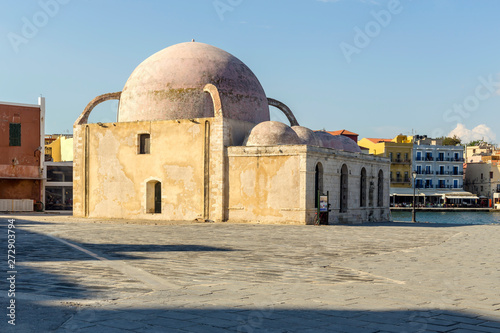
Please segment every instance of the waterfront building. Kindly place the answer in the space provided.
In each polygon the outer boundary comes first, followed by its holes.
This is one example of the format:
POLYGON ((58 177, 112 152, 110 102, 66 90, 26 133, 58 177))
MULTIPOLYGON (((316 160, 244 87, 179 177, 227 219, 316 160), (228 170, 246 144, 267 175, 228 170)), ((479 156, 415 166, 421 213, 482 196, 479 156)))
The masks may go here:
POLYGON ((492 206, 491 201, 495 193, 500 193, 500 152, 494 145, 483 145, 478 148, 470 147, 468 162, 466 165, 464 183, 464 189, 473 193, 486 200, 489 206, 492 206))
POLYGON ((452 146, 446 146, 442 144, 442 139, 432 139, 425 136, 415 135, 414 140, 413 159, 414 157, 414 169, 417 173, 416 184, 416 188, 425 189, 452 189, 459 190, 463 189, 463 177, 464 149, 462 145, 452 146))
POLYGON ((359 145, 369 149, 369 153, 373 155, 389 158, 391 163, 390 170, 390 182, 391 194, 401 188, 411 188, 411 160, 413 143, 410 137, 401 134, 392 139, 368 138, 364 138, 359 141, 359 145))
POLYGON ((149 57, 134 70, 122 91, 98 96, 86 108, 74 124, 74 141, 73 206, 74 216, 100 218, 137 218, 155 220, 189 220, 305 224, 316 223, 318 210, 331 210, 321 214, 321 223, 353 223, 389 220, 389 161, 385 158, 363 154, 356 142, 342 135, 334 136, 323 131, 315 132, 299 125, 291 110, 279 101, 267 97, 258 79, 249 68, 234 56, 213 46, 192 41, 169 47, 149 57), (89 124, 88 118, 94 106, 111 99, 119 99, 117 122, 89 124), (278 107, 287 117, 291 124, 270 121, 269 106, 278 107))
POLYGON ((40 97, 37 104, 24 104, 0 102, 0 147, 0 211, 33 211, 35 203, 44 202, 44 183, 43 179, 44 165, 44 130, 45 108, 45 98, 40 97))
POLYGON ((442 139, 435 139, 429 138, 425 135, 417 135, 413 137, 413 169, 417 174, 415 182, 415 186, 419 194, 425 197, 426 202, 434 205, 438 205, 450 203, 457 204, 463 204, 464 200, 469 204, 477 201, 477 197, 463 190, 463 183, 464 147, 460 145, 453 146, 447 145, 443 145, 442 139))
POLYGON ((500 172, 498 163, 479 162, 475 163, 467 163, 467 165, 464 183, 464 189, 473 193, 481 197, 491 199, 493 193, 500 192, 500 172))
POLYGON ((494 154, 496 150, 496 146, 492 144, 486 143, 481 143, 480 145, 474 146, 466 146, 465 153, 465 163, 471 163, 480 162, 484 159, 482 157, 491 156, 494 154))

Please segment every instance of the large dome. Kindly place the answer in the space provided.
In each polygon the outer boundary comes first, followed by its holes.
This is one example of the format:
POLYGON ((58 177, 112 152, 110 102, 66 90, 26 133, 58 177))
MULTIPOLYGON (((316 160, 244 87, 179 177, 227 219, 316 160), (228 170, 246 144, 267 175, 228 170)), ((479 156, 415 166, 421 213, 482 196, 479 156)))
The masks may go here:
POLYGON ((133 72, 126 83, 121 95, 118 116, 118 121, 164 120, 214 117, 214 105, 209 93, 203 91, 206 84, 212 84, 218 88, 221 99, 223 117, 258 123, 269 120, 269 108, 267 98, 263 89, 253 72, 241 61, 227 52, 210 45, 194 42, 176 44, 153 55, 140 64, 133 72))

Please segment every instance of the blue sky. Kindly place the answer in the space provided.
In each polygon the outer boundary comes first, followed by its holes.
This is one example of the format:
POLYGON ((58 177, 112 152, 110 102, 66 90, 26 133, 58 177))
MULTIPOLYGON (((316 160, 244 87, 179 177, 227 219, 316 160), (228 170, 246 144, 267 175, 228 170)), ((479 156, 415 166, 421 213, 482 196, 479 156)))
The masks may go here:
MULTIPOLYGON (((124 0, 27 0, 19 1, 7 0, 0 3, 0 101, 35 104, 40 93, 47 99, 47 133, 67 133, 72 131, 72 125, 89 101, 98 95, 122 90, 128 77, 137 65, 154 53, 168 46, 193 39, 219 47, 233 54, 248 65, 258 77, 268 96, 282 101, 292 109, 301 125, 314 129, 338 130, 343 128, 359 133, 361 137, 393 137, 399 133, 408 134, 446 135, 452 131, 466 140, 483 137, 488 140, 497 142, 496 134, 500 135, 498 116, 500 105, 500 0, 339 0, 335 1, 321 0, 148 0, 144 1, 124 0)), ((117 103, 112 101, 101 105, 93 111, 92 121, 114 121, 117 103)), ((278 111, 272 110, 273 120, 287 121, 278 111)))

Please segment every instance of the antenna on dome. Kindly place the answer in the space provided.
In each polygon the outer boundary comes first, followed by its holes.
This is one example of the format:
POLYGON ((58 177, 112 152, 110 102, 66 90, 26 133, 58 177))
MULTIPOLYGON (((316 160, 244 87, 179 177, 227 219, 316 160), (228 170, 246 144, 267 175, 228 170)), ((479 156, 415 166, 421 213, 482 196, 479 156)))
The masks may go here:
POLYGON ((192 42, 195 42, 195 39, 192 39, 192 42))

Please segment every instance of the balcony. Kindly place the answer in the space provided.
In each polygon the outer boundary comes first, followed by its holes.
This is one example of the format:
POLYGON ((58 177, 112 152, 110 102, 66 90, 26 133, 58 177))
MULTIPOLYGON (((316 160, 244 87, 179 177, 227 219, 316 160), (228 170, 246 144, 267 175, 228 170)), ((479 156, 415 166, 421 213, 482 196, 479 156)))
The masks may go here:
POLYGON ((463 171, 456 171, 458 172, 450 171, 436 171, 435 174, 438 175, 446 175, 459 176, 463 176, 463 171))
POLYGON ((416 184, 415 188, 422 189, 432 189, 436 187, 434 185, 426 184, 416 184))
POLYGON ((450 162, 464 162, 464 159, 462 158, 453 158, 446 157, 448 158, 441 157, 437 157, 435 158, 431 156, 428 156, 424 157, 417 157, 416 156, 415 161, 431 161, 450 162))
POLYGON ((396 158, 396 159, 391 160, 392 163, 405 164, 411 164, 411 159, 400 159, 396 158))
POLYGON ((415 187, 415 188, 420 189, 455 189, 462 188, 459 186, 449 185, 445 185, 441 184, 435 185, 416 184, 415 187))
POLYGON ((410 179, 405 177, 406 178, 399 177, 395 177, 397 178, 391 178, 391 183, 396 184, 410 184, 410 179))
POLYGON ((437 160, 436 161, 454 162, 464 162, 464 159, 462 158, 452 158, 454 157, 450 158, 449 157, 447 158, 441 158, 439 157, 435 159, 437 160))
POLYGON ((417 170, 417 172, 416 170, 417 174, 422 175, 433 175, 434 173, 433 171, 429 170, 417 170))

